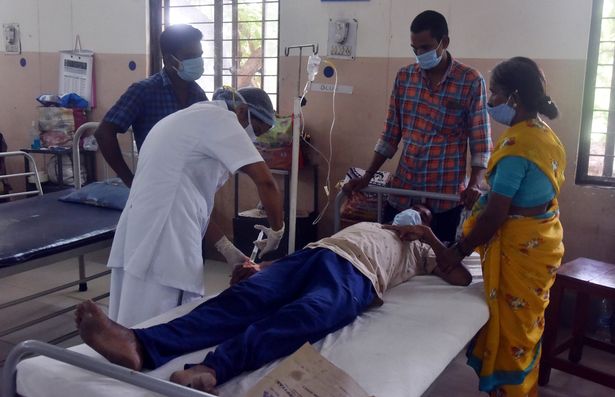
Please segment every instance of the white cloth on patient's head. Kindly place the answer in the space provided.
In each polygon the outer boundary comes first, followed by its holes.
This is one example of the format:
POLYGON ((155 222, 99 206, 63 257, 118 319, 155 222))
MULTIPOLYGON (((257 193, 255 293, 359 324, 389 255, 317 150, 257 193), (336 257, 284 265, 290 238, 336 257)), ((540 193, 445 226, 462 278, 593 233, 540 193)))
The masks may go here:
POLYGON ((400 225, 404 226, 407 225, 418 225, 422 224, 421 216, 419 212, 413 209, 406 209, 395 216, 393 221, 393 225, 400 225))

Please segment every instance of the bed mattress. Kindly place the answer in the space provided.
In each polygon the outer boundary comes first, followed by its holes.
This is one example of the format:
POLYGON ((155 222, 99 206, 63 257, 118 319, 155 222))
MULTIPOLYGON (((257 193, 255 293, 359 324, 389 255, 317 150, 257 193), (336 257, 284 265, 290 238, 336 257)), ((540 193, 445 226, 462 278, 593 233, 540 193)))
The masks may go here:
MULTIPOLYGON (((419 276, 387 292, 384 305, 366 312, 349 325, 327 336, 314 345, 319 352, 351 376, 370 394, 389 397, 402 397, 419 396, 424 392, 488 319, 488 310, 485 304, 478 257, 469 257, 467 264, 474 276, 474 283, 467 287, 450 286, 436 276, 419 276)), ((157 394, 44 357, 36 357, 22 361, 18 366, 17 390, 20 395, 28 397, 115 396, 134 397, 151 396, 157 394)), ((219 388, 219 396, 240 397, 280 361, 276 361, 258 370, 236 377, 219 388)), ((172 372, 183 368, 184 363, 199 363, 211 348, 180 357, 149 373, 153 377, 168 379, 172 372)), ((170 320, 187 312, 199 303, 194 303, 177 308, 140 325, 145 326, 170 320)), ((85 345, 79 345, 70 349, 103 360, 98 354, 85 345)))

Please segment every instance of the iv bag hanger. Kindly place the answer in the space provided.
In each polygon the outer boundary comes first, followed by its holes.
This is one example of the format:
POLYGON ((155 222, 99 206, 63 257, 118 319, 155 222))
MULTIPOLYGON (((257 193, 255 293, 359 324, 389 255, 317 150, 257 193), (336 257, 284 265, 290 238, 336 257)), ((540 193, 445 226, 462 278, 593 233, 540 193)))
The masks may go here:
POLYGON ((313 56, 318 53, 318 44, 304 44, 285 47, 285 56, 289 56, 291 49, 299 49, 299 67, 297 85, 297 95, 293 102, 293 125, 292 146, 291 165, 289 195, 289 213, 288 238, 288 254, 292 254, 295 250, 296 224, 297 206, 298 176, 298 160, 299 156, 301 108, 301 90, 300 92, 302 61, 302 52, 304 48, 311 48, 313 56))
POLYGON ((312 48, 312 55, 317 55, 319 47, 318 44, 304 44, 302 45, 296 45, 285 47, 284 54, 285 52, 285 56, 289 56, 291 50, 295 49, 299 49, 299 62, 297 86, 297 97, 301 97, 301 92, 300 88, 301 84, 302 59, 302 53, 304 48, 312 48))

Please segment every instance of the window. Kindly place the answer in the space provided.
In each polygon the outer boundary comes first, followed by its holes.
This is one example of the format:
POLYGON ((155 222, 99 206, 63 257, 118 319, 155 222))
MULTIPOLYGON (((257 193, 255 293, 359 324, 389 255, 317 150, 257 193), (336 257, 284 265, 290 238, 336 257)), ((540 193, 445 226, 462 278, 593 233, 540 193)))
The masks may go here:
POLYGON ((204 75, 197 81, 210 98, 215 89, 225 85, 230 85, 237 88, 248 86, 263 88, 270 96, 273 103, 277 104, 278 80, 279 0, 151 0, 150 7, 152 14, 150 19, 151 35, 152 71, 160 71, 161 63, 157 38, 164 26, 181 23, 189 24, 203 32, 202 48, 205 67, 204 75))
POLYGON ((593 0, 593 6, 583 103, 582 121, 576 182, 580 184, 588 184, 608 186, 615 186, 615 74, 615 0, 593 0))

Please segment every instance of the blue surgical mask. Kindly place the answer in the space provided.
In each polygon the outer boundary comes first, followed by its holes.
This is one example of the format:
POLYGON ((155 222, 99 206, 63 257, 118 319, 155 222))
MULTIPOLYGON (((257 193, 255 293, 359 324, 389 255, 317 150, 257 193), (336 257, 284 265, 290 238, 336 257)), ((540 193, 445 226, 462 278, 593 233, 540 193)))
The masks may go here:
POLYGON ((510 126, 516 114, 516 110, 513 106, 509 105, 508 100, 505 102, 495 106, 491 106, 487 103, 487 110, 489 115, 496 121, 500 123, 505 125, 510 126))
POLYGON ((418 63, 423 70, 428 70, 433 68, 437 66, 441 62, 443 54, 437 55, 437 51, 441 44, 441 40, 436 48, 420 55, 415 54, 418 63))
POLYGON ((418 225, 422 224, 421 216, 419 212, 413 209, 408 209, 399 213, 395 216, 393 221, 393 225, 418 225))
POLYGON ((204 63, 203 58, 199 57, 187 59, 181 61, 174 57, 179 63, 179 67, 175 68, 177 72, 179 77, 184 80, 189 82, 198 80, 202 76, 204 72, 204 63))

